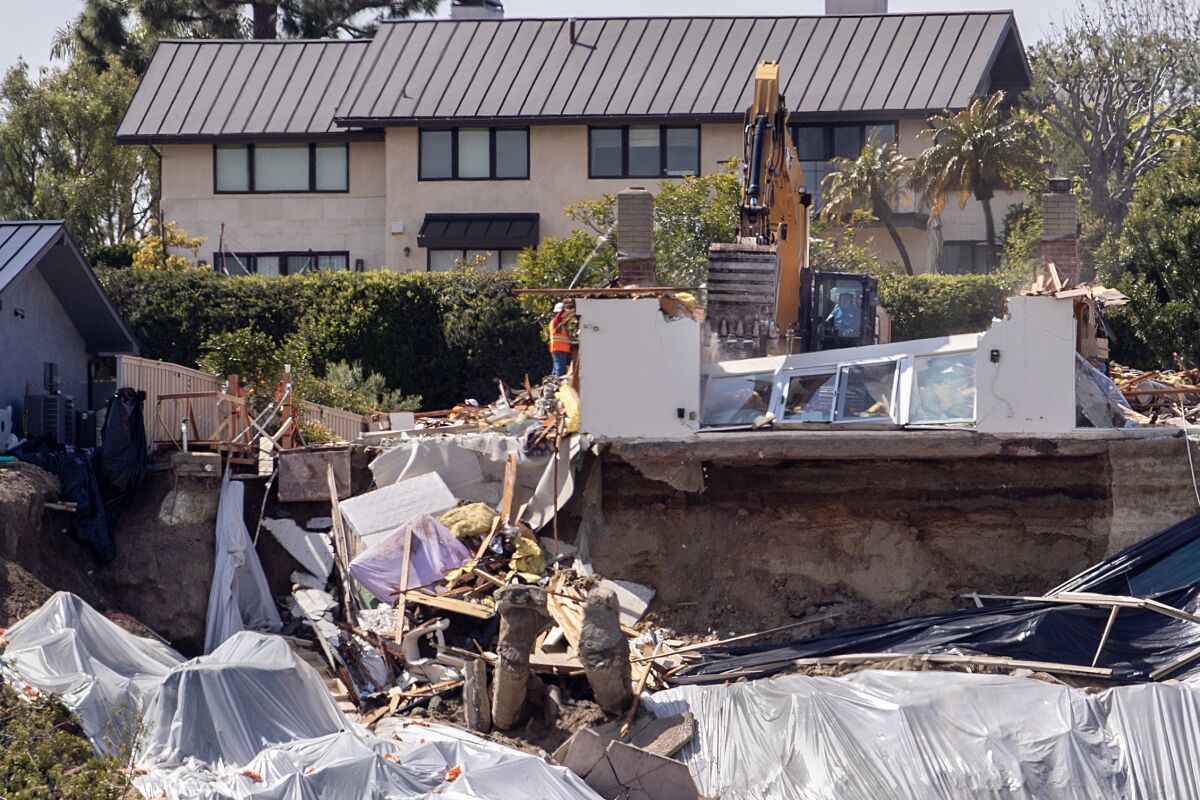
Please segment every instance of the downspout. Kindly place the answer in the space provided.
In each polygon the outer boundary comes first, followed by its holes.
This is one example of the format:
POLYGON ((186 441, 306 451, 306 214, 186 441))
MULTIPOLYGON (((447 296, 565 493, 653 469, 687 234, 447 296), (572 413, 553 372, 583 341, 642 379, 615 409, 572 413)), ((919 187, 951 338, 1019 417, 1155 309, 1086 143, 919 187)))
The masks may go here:
POLYGON ((157 212, 155 216, 157 220, 158 232, 162 246, 162 254, 163 264, 166 265, 168 255, 165 225, 162 210, 162 188, 163 162, 161 150, 151 143, 147 146, 157 159, 158 164, 157 179, 157 192, 152 192, 152 196, 157 198, 157 212))

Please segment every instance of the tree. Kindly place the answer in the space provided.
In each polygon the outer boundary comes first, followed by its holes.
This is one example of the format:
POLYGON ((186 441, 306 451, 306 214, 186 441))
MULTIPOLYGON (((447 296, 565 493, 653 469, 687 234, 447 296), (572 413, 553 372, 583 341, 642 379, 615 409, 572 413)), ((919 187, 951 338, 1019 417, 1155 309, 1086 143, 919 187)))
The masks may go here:
POLYGON ((856 212, 867 211, 883 224, 897 249, 907 274, 913 275, 911 259, 895 225, 893 210, 903 199, 910 173, 909 164, 894 143, 879 143, 873 139, 864 146, 857 159, 835 158, 837 170, 826 176, 823 188, 826 203, 821 213, 825 219, 835 221, 848 219, 856 212))
POLYGON ((156 232, 146 235, 138 244, 138 248, 133 254, 131 266, 136 269, 178 271, 196 268, 200 249, 206 241, 206 237, 192 237, 174 221, 168 221, 165 227, 165 239, 156 232), (170 253, 170 249, 183 249, 192 253, 192 258, 170 253))
POLYGON ((1174 141, 1200 132, 1200 115, 1195 114, 1196 86, 1200 73, 1200 4, 1195 0, 1101 0, 1089 6, 1082 4, 1065 24, 1053 27, 1049 36, 1030 53, 1035 81, 1029 102, 1055 134, 1057 166, 1068 174, 1082 174, 1091 208, 1119 237, 1138 180, 1168 158, 1174 141))
POLYGON ((417 14, 436 13, 440 0, 271 0, 260 2, 241 0, 86 0, 80 16, 56 33, 52 52, 57 56, 76 54, 83 56, 97 70, 105 70, 110 56, 118 56, 126 66, 138 72, 144 71, 155 44, 161 37, 274 39, 279 37, 314 38, 347 36, 360 37, 371 36, 383 18, 403 18, 417 14))
POLYGON ((1004 107, 1004 92, 997 92, 987 98, 977 98, 961 112, 935 115, 930 119, 932 126, 919 134, 932 140, 931 145, 916 158, 913 167, 913 186, 924 193, 925 201, 935 215, 941 213, 949 196, 957 195, 960 208, 964 208, 972 195, 982 204, 990 255, 997 242, 995 218, 991 202, 997 187, 1037 183, 1044 174, 1039 143, 1033 121, 1023 114, 1008 114, 1004 107))
POLYGON ((64 219, 76 240, 85 249, 135 238, 149 227, 156 202, 153 175, 158 163, 146 149, 119 146, 115 138, 118 125, 137 84, 137 77, 113 58, 105 72, 98 74, 80 59, 63 68, 44 70, 35 79, 22 61, 7 71, 0 86, 0 219, 64 219))
POLYGON ((1179 353, 1194 366, 1200 365, 1200 144, 1190 142, 1138 181, 1121 238, 1120 255, 1128 270, 1117 286, 1131 299, 1120 315, 1128 320, 1139 338, 1148 346, 1159 366, 1173 366, 1173 354, 1179 353))

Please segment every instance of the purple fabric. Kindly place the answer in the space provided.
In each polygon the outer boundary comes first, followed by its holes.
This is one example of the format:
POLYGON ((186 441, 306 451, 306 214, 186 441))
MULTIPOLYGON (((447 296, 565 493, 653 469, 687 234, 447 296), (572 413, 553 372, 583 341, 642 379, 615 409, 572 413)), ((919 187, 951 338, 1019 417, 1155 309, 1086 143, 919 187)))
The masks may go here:
POLYGON ((447 571, 460 567, 472 554, 454 535, 429 514, 420 514, 401 526, 393 533, 354 559, 349 567, 351 575, 381 600, 391 603, 397 600, 403 565, 406 532, 411 526, 412 538, 408 586, 412 588, 424 587, 439 582, 447 571))

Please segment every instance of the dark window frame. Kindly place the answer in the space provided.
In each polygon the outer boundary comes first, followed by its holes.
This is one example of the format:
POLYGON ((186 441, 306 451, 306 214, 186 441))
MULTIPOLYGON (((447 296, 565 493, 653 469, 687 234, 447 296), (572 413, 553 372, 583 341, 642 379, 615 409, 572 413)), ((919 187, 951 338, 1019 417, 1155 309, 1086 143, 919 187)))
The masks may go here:
POLYGON ((297 143, 264 141, 259 143, 217 143, 213 145, 213 194, 246 195, 254 194, 265 195, 290 194, 348 194, 350 190, 350 153, 349 142, 305 142, 297 143), (267 145, 303 145, 308 147, 308 189, 270 190, 256 190, 256 176, 255 149, 258 144, 267 145), (317 189, 316 184, 316 153, 319 146, 341 146, 345 152, 345 189, 317 189), (245 148, 247 152, 248 189, 244 190, 221 189, 218 184, 217 154, 220 149, 237 149, 245 148))
POLYGON ((588 165, 588 178, 592 180, 606 180, 632 178, 657 179, 683 179, 689 175, 667 175, 667 130, 694 130, 696 134, 696 160, 694 176, 701 176, 702 152, 702 125, 659 125, 659 174, 632 174, 629 168, 629 131, 631 127, 654 127, 650 125, 589 125, 587 151, 588 165), (593 133, 598 130, 610 131, 617 130, 621 131, 621 175, 597 175, 594 170, 592 141, 593 133))
MULTIPOLYGON (((252 270, 249 275, 257 275, 257 259, 261 257, 275 257, 281 259, 281 265, 286 270, 289 259, 296 257, 303 258, 329 256, 339 256, 345 258, 347 272, 355 271, 351 260, 349 251, 313 250, 292 250, 288 251, 266 251, 244 252, 224 251, 228 261, 235 258, 252 270)), ((213 251, 213 269, 217 272, 222 272, 221 251, 213 251)), ((279 276, 286 276, 294 273, 287 271, 282 271, 279 276)), ((230 276, 237 274, 231 270, 230 276)))
POLYGON ((432 272, 436 271, 432 267, 432 255, 434 251, 442 252, 449 251, 456 251, 462 253, 462 259, 465 264, 466 258, 466 252, 472 251, 493 253, 497 255, 499 260, 496 272, 503 272, 503 257, 502 253, 509 252, 518 254, 527 248, 496 248, 492 249, 482 248, 460 248, 446 247, 438 248, 426 248, 426 272, 432 272))
POLYGON ((462 126, 450 128, 418 128, 418 155, 417 162, 419 182, 473 181, 525 181, 530 180, 531 167, 530 130, 529 126, 462 126), (459 133, 461 129, 474 130, 486 129, 489 135, 489 155, 488 176, 474 177, 460 177, 459 160, 459 133), (525 176, 508 176, 498 177, 496 173, 497 161, 496 135, 497 131, 517 131, 525 133, 525 176), (423 164, 424 134, 449 132, 451 136, 451 175, 444 177, 428 177, 423 174, 423 164))
POLYGON ((958 275, 984 275, 991 274, 990 266, 999 266, 1001 251, 1001 247, 997 245, 991 246, 993 250, 991 265, 987 253, 989 246, 986 241, 976 240, 948 240, 943 242, 942 262, 939 266, 941 274, 958 275), (962 248, 968 250, 971 255, 970 271, 957 270, 952 272, 946 269, 946 248, 962 248))
POLYGON ((834 136, 833 132, 834 128, 857 127, 859 135, 858 152, 867 144, 867 128, 889 125, 895 129, 895 136, 894 143, 898 145, 900 141, 900 122, 897 118, 862 121, 830 122, 794 122, 789 125, 793 146, 797 147, 797 156, 799 147, 798 134, 798 129, 824 129, 824 141, 825 157, 820 159, 800 158, 801 161, 821 161, 828 162, 834 160, 834 136))

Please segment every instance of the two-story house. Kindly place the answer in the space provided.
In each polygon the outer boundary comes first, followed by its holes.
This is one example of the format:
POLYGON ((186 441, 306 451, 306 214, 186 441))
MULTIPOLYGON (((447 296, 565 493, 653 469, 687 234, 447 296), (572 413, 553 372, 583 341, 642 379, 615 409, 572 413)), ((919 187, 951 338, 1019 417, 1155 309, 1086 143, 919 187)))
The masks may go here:
MULTIPOLYGON (((458 19, 385 22, 370 41, 161 41, 118 133, 122 142, 152 146, 162 154, 162 211, 190 233, 207 237, 204 259, 230 272, 291 273, 312 265, 325 269, 441 270, 480 255, 499 270, 512 267, 521 248, 572 230, 563 207, 632 185, 648 186, 714 170, 743 153, 743 117, 752 95, 754 66, 763 59, 779 60, 803 170, 815 188, 836 156, 855 156, 869 136, 893 140, 910 156, 924 146, 917 136, 932 113, 961 108, 994 90, 1020 92, 1029 86, 1030 68, 1011 12, 931 14, 851 14, 791 17, 661 17, 572 19, 458 19)), ((944 271, 973 271, 984 236, 982 210, 973 202, 962 210, 952 203, 942 217, 944 271)), ((930 269, 928 217, 902 207, 903 238, 919 271, 930 269)), ((882 261, 898 257, 886 234, 867 230, 882 261)))

